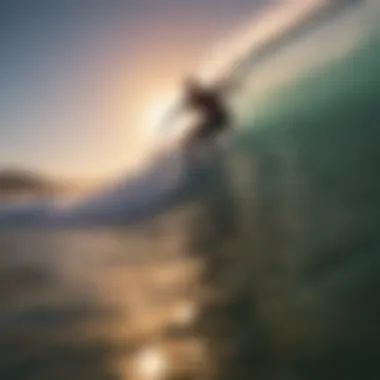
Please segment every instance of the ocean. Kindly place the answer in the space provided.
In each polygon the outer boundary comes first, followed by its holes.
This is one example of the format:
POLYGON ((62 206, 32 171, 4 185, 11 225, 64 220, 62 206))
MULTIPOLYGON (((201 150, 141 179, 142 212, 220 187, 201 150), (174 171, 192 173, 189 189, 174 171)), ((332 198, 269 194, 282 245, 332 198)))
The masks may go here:
POLYGON ((285 74, 266 83, 258 83, 265 96, 246 95, 244 126, 229 152, 209 174, 217 178, 206 196, 142 225, 77 229, 3 229, 0 234, 0 379, 24 380, 77 379, 105 380, 146 379, 296 379, 379 379, 380 306, 378 294, 380 290, 380 179, 378 173, 380 162, 380 116, 378 103, 380 98, 380 36, 374 24, 367 24, 344 50, 303 69, 285 71, 284 56, 275 65, 283 64, 285 74))

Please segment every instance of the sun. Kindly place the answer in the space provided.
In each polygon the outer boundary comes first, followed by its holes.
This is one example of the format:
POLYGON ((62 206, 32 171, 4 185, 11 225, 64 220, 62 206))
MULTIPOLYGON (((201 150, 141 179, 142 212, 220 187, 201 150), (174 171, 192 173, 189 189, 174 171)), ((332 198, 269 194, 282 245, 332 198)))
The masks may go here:
POLYGON ((149 135, 151 135, 154 139, 160 133, 160 129, 163 129, 162 124, 166 116, 179 100, 179 95, 178 91, 171 89, 169 90, 159 90, 153 93, 149 98, 146 103, 145 109, 142 110, 144 121, 144 123, 147 127, 149 135))
POLYGON ((147 138, 149 146, 163 148, 172 147, 180 143, 183 137, 199 119, 199 115, 194 112, 190 113, 185 109, 181 109, 181 97, 179 91, 171 90, 173 91, 165 91, 157 92, 151 99, 148 104, 142 112, 144 117, 144 123, 146 127, 147 138))

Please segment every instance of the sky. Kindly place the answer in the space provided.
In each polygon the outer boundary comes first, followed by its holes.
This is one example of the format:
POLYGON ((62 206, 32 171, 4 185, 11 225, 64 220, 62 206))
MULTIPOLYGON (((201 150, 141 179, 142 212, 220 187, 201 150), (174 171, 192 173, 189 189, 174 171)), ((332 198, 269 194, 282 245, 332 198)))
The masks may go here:
POLYGON ((194 70, 200 62, 206 58, 212 46, 221 41, 259 10, 268 4, 267 0, 35 0, 3 0, 0 4, 0 35, 1 41, 0 78, 0 168, 25 168, 56 176, 84 179, 99 179, 108 177, 120 172, 134 170, 146 154, 147 129, 153 108, 180 84, 183 77, 194 70))

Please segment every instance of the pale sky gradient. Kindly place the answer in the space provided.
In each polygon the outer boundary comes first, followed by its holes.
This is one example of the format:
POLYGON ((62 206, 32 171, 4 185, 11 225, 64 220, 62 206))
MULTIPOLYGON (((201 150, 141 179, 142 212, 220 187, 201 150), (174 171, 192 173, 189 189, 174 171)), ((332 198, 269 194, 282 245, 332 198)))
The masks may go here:
POLYGON ((134 166, 144 153, 144 135, 141 131, 148 119, 147 111, 180 81, 182 76, 192 71, 206 56, 214 44, 221 41, 266 4, 268 0, 36 0, 7 0, 0 4, 1 55, 0 66, 0 167, 24 167, 59 176, 81 178, 104 178, 134 166))

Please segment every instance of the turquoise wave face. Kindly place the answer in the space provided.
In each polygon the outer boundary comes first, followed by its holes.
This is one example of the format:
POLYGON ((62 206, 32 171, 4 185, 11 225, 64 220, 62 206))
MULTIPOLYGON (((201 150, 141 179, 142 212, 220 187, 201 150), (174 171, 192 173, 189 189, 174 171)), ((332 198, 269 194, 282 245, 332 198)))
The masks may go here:
MULTIPOLYGON (((380 288, 379 277, 379 258, 380 182, 378 171, 380 160, 380 113, 379 109, 380 89, 380 34, 367 29, 355 46, 342 55, 301 73, 280 86, 274 87, 261 102, 250 104, 255 113, 254 118, 247 118, 248 128, 241 134, 237 151, 244 147, 251 165, 245 165, 244 178, 245 204, 239 208, 247 224, 246 249, 239 252, 240 267, 248 267, 254 260, 254 269, 249 269, 244 289, 253 289, 246 299, 254 299, 257 315, 247 310, 247 319, 230 318, 231 331, 246 322, 246 331, 266 331, 258 340, 256 335, 228 339, 244 352, 258 352, 266 358, 255 362, 252 366, 240 356, 234 369, 224 367, 222 372, 244 368, 248 379, 273 367, 272 357, 282 364, 277 378, 316 379, 358 378, 371 379, 378 375, 378 343, 380 339, 380 330, 377 323, 380 313, 380 308, 377 295, 380 288)), ((224 282, 220 287, 223 291, 229 286, 224 282)))
MULTIPOLYGON (((251 130, 289 127, 294 128, 314 128, 339 127, 348 128, 357 124, 375 123, 379 121, 378 101, 380 92, 380 76, 378 75, 380 67, 380 33, 373 27, 371 33, 367 30, 361 31, 362 37, 357 39, 347 51, 338 58, 327 59, 324 63, 313 66, 309 66, 307 70, 302 70, 290 80, 271 88, 259 102, 252 101, 251 106, 254 117, 248 116, 246 123, 251 130)), ((310 45, 311 50, 315 47, 310 45)))

